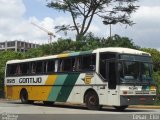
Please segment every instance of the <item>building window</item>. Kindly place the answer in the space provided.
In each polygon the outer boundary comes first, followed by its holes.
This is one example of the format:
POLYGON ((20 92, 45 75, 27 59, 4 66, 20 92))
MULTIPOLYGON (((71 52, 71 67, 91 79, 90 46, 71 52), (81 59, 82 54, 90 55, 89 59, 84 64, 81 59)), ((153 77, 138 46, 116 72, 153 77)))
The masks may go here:
POLYGON ((15 45, 15 41, 11 41, 13 42, 7 42, 7 47, 14 47, 15 45))

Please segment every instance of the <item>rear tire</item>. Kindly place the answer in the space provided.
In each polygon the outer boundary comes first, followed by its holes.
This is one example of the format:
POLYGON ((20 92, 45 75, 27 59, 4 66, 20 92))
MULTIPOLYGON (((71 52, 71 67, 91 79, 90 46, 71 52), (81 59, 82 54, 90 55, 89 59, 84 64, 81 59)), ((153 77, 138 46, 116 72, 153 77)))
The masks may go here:
POLYGON ((114 108, 118 111, 123 111, 129 106, 125 105, 127 106, 114 106, 114 108))
POLYGON ((22 103, 25 104, 29 103, 28 96, 28 92, 24 89, 22 89, 20 93, 20 98, 22 103))
POLYGON ((93 110, 98 110, 102 107, 99 105, 99 99, 97 94, 95 94, 97 93, 93 91, 89 91, 85 96, 85 102, 88 109, 93 110))

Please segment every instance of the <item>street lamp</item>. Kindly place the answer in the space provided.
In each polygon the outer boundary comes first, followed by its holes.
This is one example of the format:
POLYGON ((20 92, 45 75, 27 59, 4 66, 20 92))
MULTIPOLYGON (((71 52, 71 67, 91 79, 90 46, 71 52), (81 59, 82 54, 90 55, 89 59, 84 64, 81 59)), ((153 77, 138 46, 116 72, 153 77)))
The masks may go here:
POLYGON ((112 33, 111 29, 112 29, 111 25, 114 24, 118 23, 118 21, 116 20, 105 20, 102 22, 106 25, 109 25, 110 27, 110 38, 111 40, 112 33))

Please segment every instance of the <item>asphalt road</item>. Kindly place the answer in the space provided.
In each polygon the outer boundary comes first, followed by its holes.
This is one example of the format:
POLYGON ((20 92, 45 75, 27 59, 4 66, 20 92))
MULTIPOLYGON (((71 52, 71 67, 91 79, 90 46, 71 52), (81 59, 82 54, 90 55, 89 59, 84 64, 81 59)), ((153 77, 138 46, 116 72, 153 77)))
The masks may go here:
POLYGON ((0 100, 0 120, 46 120, 92 120, 160 120, 160 109, 149 109, 131 108, 127 108, 125 111, 121 112, 117 112, 114 108, 110 107, 103 107, 103 109, 99 111, 97 111, 87 110, 87 108, 83 106, 78 105, 74 105, 62 104, 57 103, 54 105, 50 106, 46 106, 41 103, 29 104, 21 104, 20 101, 14 101, 0 100))

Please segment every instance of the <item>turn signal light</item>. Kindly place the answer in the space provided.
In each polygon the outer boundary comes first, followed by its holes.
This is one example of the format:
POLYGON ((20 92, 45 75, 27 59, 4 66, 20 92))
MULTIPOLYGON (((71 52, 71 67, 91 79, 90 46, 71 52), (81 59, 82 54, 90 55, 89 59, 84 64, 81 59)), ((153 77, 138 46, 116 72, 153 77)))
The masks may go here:
POLYGON ((123 94, 127 94, 128 92, 127 91, 123 91, 123 94))

